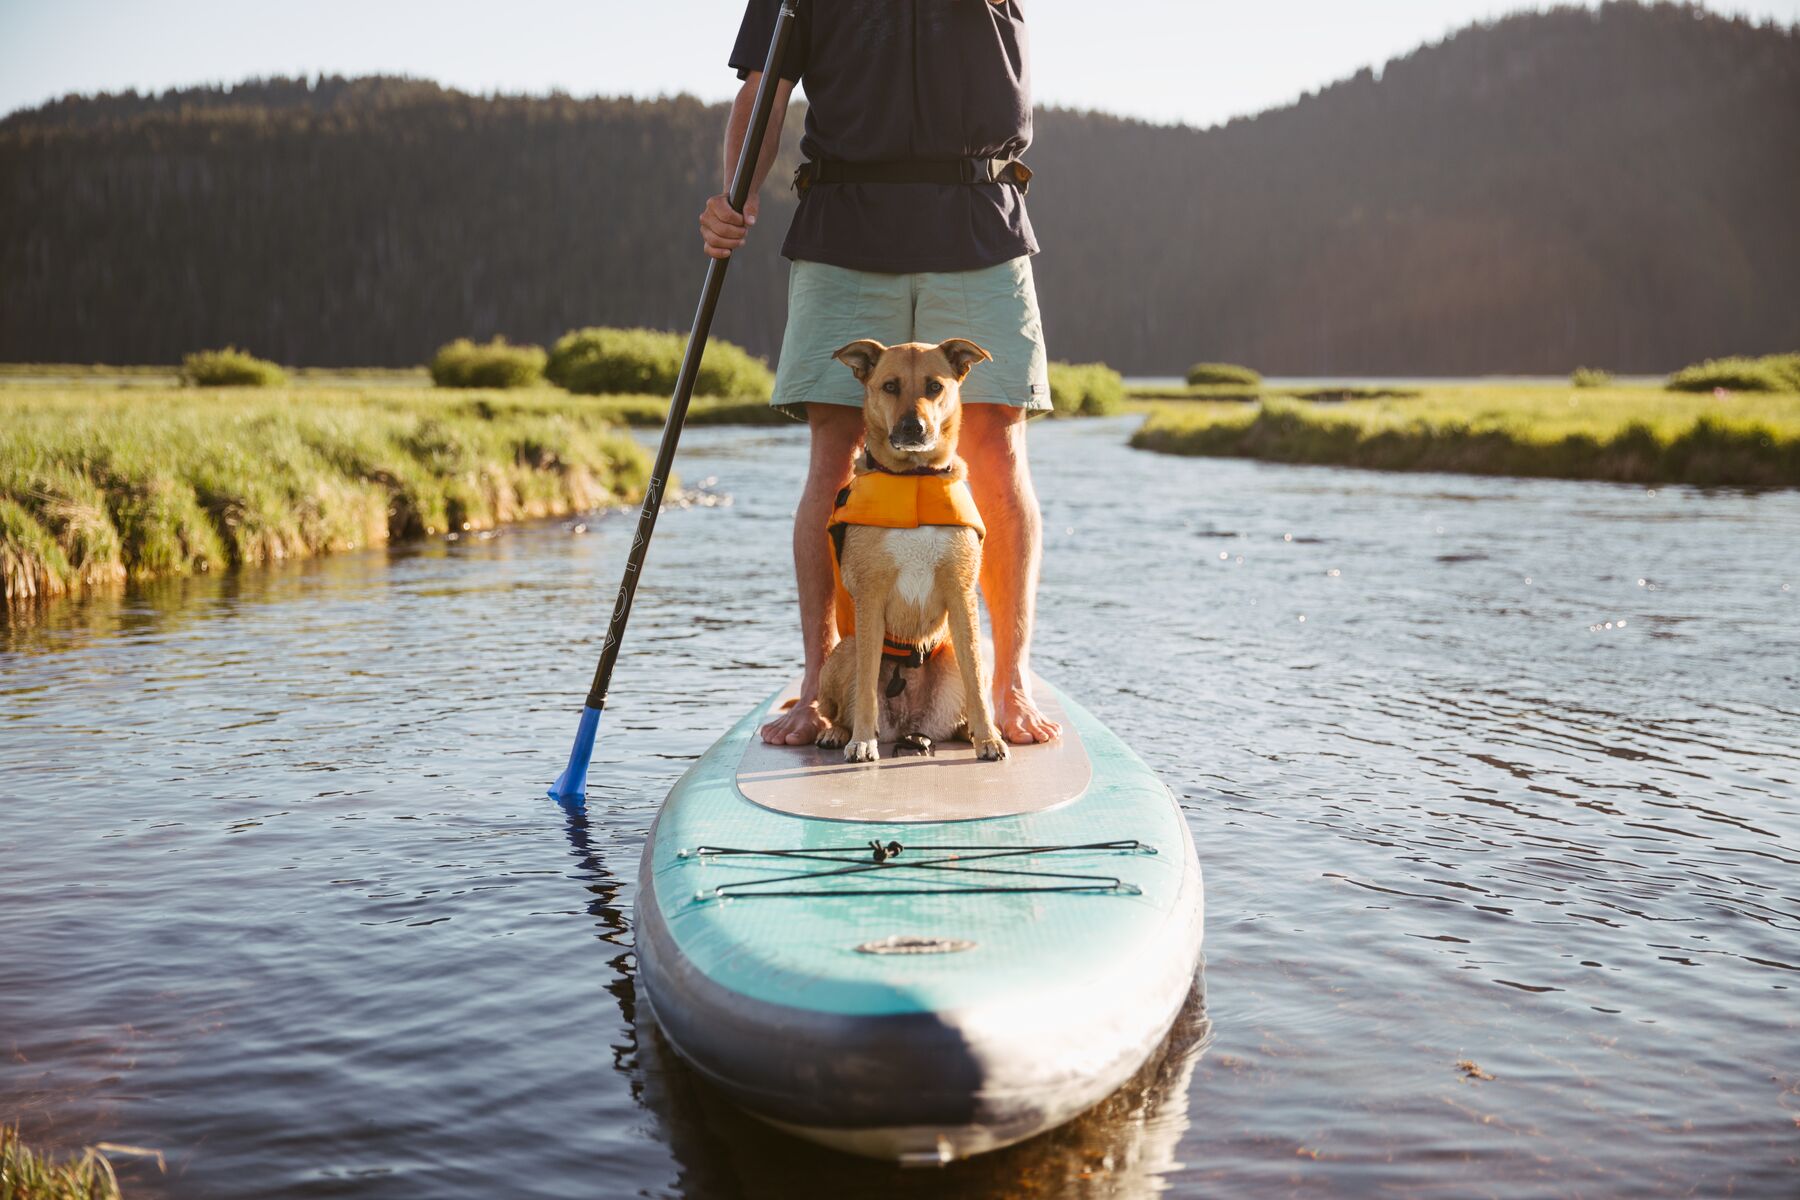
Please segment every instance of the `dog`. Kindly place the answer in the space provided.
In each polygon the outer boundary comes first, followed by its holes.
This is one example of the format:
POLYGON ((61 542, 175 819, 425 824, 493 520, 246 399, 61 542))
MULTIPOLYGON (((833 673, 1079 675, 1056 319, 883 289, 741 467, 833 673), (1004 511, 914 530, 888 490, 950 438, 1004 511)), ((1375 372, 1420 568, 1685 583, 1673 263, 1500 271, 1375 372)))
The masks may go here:
POLYGON ((864 338, 834 352, 864 386, 865 442, 850 485, 841 493, 830 526, 841 582, 852 603, 855 629, 834 648, 822 671, 819 708, 828 725, 816 740, 821 747, 842 748, 848 762, 876 762, 881 740, 927 754, 938 740, 969 740, 980 760, 1003 760, 1009 752, 994 723, 979 639, 976 600, 983 530, 966 484, 967 468, 956 452, 961 420, 960 386, 977 363, 992 360, 988 352, 967 339, 952 338, 937 345, 910 343, 889 347, 864 338))

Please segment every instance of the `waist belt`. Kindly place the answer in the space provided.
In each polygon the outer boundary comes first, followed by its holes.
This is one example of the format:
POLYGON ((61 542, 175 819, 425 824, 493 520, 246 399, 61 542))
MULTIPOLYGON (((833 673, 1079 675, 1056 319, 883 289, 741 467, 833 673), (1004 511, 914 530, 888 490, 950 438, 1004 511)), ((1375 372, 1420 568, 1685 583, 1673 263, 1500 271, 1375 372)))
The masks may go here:
POLYGON ((915 160, 875 162, 806 161, 796 169, 793 180, 795 191, 803 193, 814 184, 886 183, 917 183, 967 185, 990 183, 1014 184, 1024 194, 1034 173, 1017 159, 968 158, 952 160, 915 160))

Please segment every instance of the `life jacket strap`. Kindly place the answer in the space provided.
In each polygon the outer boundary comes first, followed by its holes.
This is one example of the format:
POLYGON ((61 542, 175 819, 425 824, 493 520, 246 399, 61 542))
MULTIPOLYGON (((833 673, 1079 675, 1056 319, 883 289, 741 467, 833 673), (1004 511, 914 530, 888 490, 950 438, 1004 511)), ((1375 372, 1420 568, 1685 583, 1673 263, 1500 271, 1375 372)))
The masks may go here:
POLYGON ((906 670, 919 668, 943 652, 948 643, 942 640, 934 644, 906 642, 883 636, 883 657, 895 659, 896 669, 885 688, 885 695, 889 698, 897 697, 906 688, 906 670))
POLYGON ((902 660, 900 665, 910 668, 920 667, 940 654, 948 643, 941 641, 934 644, 905 642, 888 637, 883 638, 883 656, 902 660))

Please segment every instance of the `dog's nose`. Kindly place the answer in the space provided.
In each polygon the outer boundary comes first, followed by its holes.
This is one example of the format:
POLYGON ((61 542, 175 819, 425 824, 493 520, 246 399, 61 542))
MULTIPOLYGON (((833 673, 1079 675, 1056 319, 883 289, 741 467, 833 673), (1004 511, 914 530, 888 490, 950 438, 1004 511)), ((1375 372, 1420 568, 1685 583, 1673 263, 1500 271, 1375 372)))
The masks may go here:
POLYGON ((890 444, 896 448, 912 445, 918 445, 926 441, 927 431, 924 421, 916 413, 906 415, 895 422, 890 431, 890 444))

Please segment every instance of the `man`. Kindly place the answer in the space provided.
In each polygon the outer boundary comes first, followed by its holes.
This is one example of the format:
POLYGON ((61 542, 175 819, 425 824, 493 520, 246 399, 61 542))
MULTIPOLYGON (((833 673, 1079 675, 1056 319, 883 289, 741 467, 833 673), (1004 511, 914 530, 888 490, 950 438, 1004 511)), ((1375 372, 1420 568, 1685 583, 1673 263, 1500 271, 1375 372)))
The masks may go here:
MULTIPOLYGON (((780 131, 794 82, 804 81, 809 107, 802 149, 812 170, 782 252, 790 259, 789 312, 772 404, 810 423, 812 455, 792 534, 805 652, 799 703, 761 730, 770 744, 810 745, 824 726, 816 704, 821 668, 838 638, 827 524, 837 493, 847 484, 863 433, 861 384, 830 355, 860 337, 894 343, 968 337, 995 357, 964 382, 961 450, 986 528, 980 578, 994 636, 993 713, 1003 736, 1014 744, 1050 741, 1061 731, 1038 708, 1030 683, 1029 653, 1041 551, 1041 521, 1026 454, 1025 414, 1049 408, 1046 361, 1029 256, 1038 250, 1023 203, 1028 172, 1012 164, 1030 143, 1031 112, 1026 31, 1017 0, 800 0, 769 128, 780 131)), ((729 181, 742 147, 780 0, 750 0, 730 61, 743 83, 730 114, 724 148, 724 177, 729 181)), ((710 198, 699 221, 708 255, 723 258, 744 244, 758 211, 757 195, 779 148, 771 135, 758 164, 745 215, 734 213, 724 194, 710 198)))

